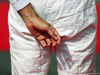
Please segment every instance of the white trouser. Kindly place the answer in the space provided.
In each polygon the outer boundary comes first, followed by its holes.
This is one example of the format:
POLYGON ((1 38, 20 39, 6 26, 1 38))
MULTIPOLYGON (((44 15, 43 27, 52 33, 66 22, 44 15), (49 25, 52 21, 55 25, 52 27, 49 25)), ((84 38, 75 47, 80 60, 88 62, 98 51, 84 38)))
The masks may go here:
MULTIPOLYGON (((95 50, 96 43, 96 39, 97 19, 97 15, 95 5, 95 0, 30 0, 30 1, 34 8, 37 13, 41 18, 50 23, 56 28, 59 33, 62 41, 59 46, 58 44, 55 48, 55 52, 57 61, 58 75, 95 75, 96 71, 95 70, 95 56, 96 48, 95 50)), ((50 64, 52 52, 50 47, 43 48, 40 43, 36 40, 32 34, 30 33, 25 24, 19 15, 10 4, 10 11, 9 9, 8 19, 10 35, 10 47, 11 59, 12 71, 12 75, 47 75, 49 66, 50 64)))

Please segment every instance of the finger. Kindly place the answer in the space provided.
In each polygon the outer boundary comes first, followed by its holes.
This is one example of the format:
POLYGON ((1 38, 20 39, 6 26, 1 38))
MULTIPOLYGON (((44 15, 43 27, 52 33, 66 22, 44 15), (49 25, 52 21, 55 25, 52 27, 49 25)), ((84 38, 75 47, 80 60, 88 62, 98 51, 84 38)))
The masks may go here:
POLYGON ((40 41, 40 42, 43 47, 46 47, 46 42, 43 40, 40 41))
POLYGON ((57 44, 60 44, 61 40, 61 38, 58 32, 56 30, 55 33, 58 39, 57 42, 57 44))
POLYGON ((47 44, 47 46, 50 46, 52 42, 48 37, 46 40, 47 44))
POLYGON ((51 38, 50 37, 48 34, 44 33, 40 32, 42 33, 36 38, 39 40, 43 40, 47 38, 51 38))
POLYGON ((57 40, 57 36, 55 34, 52 29, 52 28, 51 24, 47 29, 48 34, 55 40, 57 40))
POLYGON ((46 39, 46 37, 41 34, 42 35, 40 35, 36 38, 41 41, 42 40, 46 39))
POLYGON ((55 46, 56 46, 56 41, 51 38, 52 42, 52 45, 55 46))
POLYGON ((57 37, 57 44, 60 44, 61 40, 61 38, 59 34, 55 28, 53 26, 52 29, 53 31, 57 37))

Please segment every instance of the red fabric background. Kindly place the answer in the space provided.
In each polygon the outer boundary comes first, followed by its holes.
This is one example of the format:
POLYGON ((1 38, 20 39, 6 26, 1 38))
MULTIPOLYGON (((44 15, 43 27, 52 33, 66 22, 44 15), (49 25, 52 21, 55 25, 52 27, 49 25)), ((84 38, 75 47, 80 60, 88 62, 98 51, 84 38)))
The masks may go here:
POLYGON ((97 39, 96 52, 99 53, 100 53, 100 38, 99 40, 100 36, 100 3, 96 3, 97 12, 98 16, 98 22, 97 35, 97 39))
POLYGON ((4 51, 9 50, 9 35, 8 31, 9 32, 8 30, 8 26, 7 22, 8 24, 7 18, 8 20, 7 15, 8 15, 9 3, 7 2, 4 3, 0 2, 0 50, 4 50, 2 51, 6 50, 4 51))
MULTIPOLYGON (((0 51, 9 51, 9 37, 8 24, 8 20, 7 22, 8 18, 7 19, 8 14, 9 4, 8 2, 0 2, 0 51)), ((100 38, 99 40, 100 36, 100 3, 96 3, 98 16, 98 24, 97 37, 97 43, 96 50, 97 48, 97 53, 100 53, 100 38)), ((54 48, 53 46, 53 50, 54 52, 54 48)))

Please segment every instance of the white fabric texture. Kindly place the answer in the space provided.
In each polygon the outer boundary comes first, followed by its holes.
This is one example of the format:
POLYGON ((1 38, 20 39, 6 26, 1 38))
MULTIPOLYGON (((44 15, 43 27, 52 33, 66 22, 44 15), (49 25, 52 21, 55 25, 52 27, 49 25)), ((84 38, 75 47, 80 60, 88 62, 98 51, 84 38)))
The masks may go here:
POLYGON ((9 1, 17 12, 18 11, 20 10, 26 6, 30 3, 29 0, 9 0, 9 1))
MULTIPOLYGON (((58 75, 96 75, 95 66, 95 55, 96 51, 95 47, 96 45, 96 41, 97 21, 97 14, 95 4, 95 0, 30 0, 30 2, 34 8, 37 14, 43 19, 51 24, 56 28, 60 35, 62 40, 61 44, 56 46, 55 49, 57 51, 55 51, 57 62, 58 75)), ((52 52, 50 47, 44 48, 41 45, 34 37, 29 31, 26 26, 23 20, 22 19, 13 7, 14 6, 10 5, 9 13, 8 15, 8 19, 10 35, 10 47, 11 59, 12 71, 12 75, 47 75, 49 66, 50 64, 52 52)))

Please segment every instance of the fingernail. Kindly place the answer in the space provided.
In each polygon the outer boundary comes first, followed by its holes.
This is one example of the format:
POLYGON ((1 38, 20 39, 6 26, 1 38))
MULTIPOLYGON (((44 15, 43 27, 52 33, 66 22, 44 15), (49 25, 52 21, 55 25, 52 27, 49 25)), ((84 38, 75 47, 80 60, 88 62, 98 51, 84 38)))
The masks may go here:
POLYGON ((60 43, 61 42, 57 42, 58 46, 60 43))
POLYGON ((52 45, 55 46, 55 44, 52 45))
POLYGON ((55 36, 56 41, 57 39, 57 37, 55 36))
POLYGON ((48 46, 50 46, 50 44, 48 42, 48 46))
POLYGON ((46 47, 45 43, 43 46, 44 47, 46 47))

